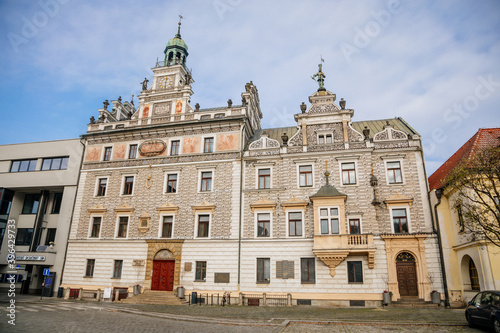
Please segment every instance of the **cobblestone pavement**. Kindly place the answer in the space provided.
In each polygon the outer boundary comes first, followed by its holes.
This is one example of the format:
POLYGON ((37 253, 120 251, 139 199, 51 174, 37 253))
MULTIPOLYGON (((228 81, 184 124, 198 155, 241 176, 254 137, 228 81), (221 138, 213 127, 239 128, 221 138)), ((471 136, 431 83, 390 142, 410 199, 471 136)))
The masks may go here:
POLYGON ((55 304, 34 304, 24 303, 16 306, 16 326, 9 325, 5 303, 0 310, 1 317, 0 332, 62 332, 66 333, 79 332, 139 332, 143 333, 150 332, 194 332, 219 333, 232 332, 239 333, 254 332, 258 333, 279 332, 285 326, 279 325, 272 325, 266 326, 250 324, 246 325, 226 324, 220 324, 215 321, 211 322, 197 322, 154 317, 142 314, 118 312, 112 307, 102 307, 86 304, 76 304, 62 302, 55 304))
POLYGON ((393 331, 404 332, 488 332, 485 330, 472 329, 461 325, 442 326, 424 325, 397 325, 358 323, 345 323, 305 321, 290 321, 283 319, 272 319, 258 322, 245 319, 217 318, 199 317, 195 318, 156 312, 142 311, 135 308, 119 306, 109 303, 60 301, 47 303, 35 303, 25 302, 16 304, 16 326, 8 324, 6 303, 0 304, 0 332, 86 332, 90 331, 103 332, 189 332, 223 333, 228 332, 284 333, 323 332, 364 333, 393 331))

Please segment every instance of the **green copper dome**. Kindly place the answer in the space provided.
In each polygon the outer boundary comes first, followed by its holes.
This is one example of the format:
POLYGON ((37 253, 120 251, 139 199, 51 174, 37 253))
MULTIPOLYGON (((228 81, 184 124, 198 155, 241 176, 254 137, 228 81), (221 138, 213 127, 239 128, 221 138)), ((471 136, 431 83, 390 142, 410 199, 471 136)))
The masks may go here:
POLYGON ((173 46, 175 46, 183 48, 187 51, 188 47, 185 42, 181 39, 179 34, 176 34, 176 36, 168 41, 167 45, 166 46, 167 48, 173 46))

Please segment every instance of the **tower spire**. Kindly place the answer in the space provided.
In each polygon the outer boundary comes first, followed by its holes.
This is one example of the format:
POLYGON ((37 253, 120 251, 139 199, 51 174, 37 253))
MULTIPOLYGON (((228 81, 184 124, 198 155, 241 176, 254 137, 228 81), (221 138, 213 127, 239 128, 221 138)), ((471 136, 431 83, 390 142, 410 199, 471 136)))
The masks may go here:
POLYGON ((180 31, 181 23, 181 19, 182 21, 183 17, 184 16, 180 15, 179 16, 178 31, 176 36, 174 37, 181 38, 180 31))

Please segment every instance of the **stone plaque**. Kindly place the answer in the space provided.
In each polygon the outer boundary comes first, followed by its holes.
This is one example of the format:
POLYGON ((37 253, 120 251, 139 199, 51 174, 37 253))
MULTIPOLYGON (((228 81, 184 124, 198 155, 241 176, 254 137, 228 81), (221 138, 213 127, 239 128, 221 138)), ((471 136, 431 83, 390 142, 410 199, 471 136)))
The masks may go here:
POLYGON ((158 116, 162 116, 171 114, 170 113, 171 103, 159 103, 154 105, 153 116, 157 117, 158 116))
POLYGON ((217 283, 229 283, 230 281, 230 273, 215 273, 214 276, 214 282, 217 283))
POLYGON ((134 259, 132 265, 135 266, 144 266, 145 262, 145 260, 134 259))
POLYGON ((190 272, 192 269, 192 263, 190 262, 185 262, 185 266, 184 269, 186 272, 190 272))

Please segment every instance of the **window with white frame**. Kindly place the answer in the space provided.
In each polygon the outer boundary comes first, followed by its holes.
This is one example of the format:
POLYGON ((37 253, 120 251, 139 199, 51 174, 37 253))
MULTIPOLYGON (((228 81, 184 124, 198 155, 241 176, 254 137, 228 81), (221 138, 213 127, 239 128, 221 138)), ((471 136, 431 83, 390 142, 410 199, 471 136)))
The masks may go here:
POLYGON ((180 140, 172 140, 171 142, 171 146, 170 155, 175 156, 175 155, 179 155, 180 151, 180 140))
POLYGON ((258 169, 258 188, 261 189, 267 189, 271 188, 271 169, 269 168, 260 168, 262 169, 258 169))
POLYGON ((257 258, 257 283, 270 283, 270 258, 257 258))
POLYGON ((210 218, 210 214, 199 214, 197 217, 197 237, 200 238, 205 238, 209 237, 210 218))
POLYGON ((106 194, 107 186, 108 182, 108 178, 98 178, 97 181, 97 187, 96 196, 105 196, 106 194))
POLYGON ((212 191, 213 171, 201 171, 200 174, 200 192, 208 192, 212 191))
POLYGON ((393 208, 391 211, 392 214, 393 226, 394 233, 408 233, 409 231, 408 218, 407 209, 405 208, 393 208))
POLYGON ((176 173, 168 173, 167 175, 166 173, 166 178, 165 193, 177 193, 178 178, 178 174, 176 173))
POLYGON ((302 187, 312 187, 313 185, 313 169, 312 165, 300 165, 299 168, 299 186, 302 187))
POLYGON ((403 183, 401 164, 401 162, 399 161, 388 161, 386 164, 387 171, 387 175, 388 183, 391 184, 399 184, 403 183))
POLYGON ((113 278, 118 279, 119 277, 120 279, 122 274, 123 260, 114 260, 113 278))
POLYGON ((87 259, 86 264, 85 277, 93 277, 95 264, 95 259, 87 259))
POLYGON ((131 159, 135 159, 137 158, 137 154, 138 146, 137 144, 131 144, 129 147, 129 153, 128 158, 131 159))
POLYGON ((104 150, 103 161, 109 161, 111 160, 112 148, 113 147, 105 147, 104 150))
POLYGON ((325 207, 319 209, 320 221, 320 230, 321 234, 340 234, 339 221, 339 207, 325 207))
POLYGON ((361 224, 360 219, 359 219, 355 218, 357 219, 349 219, 349 233, 352 234, 361 234, 361 224))
POLYGON ((319 134, 318 137, 318 144, 325 144, 331 143, 333 142, 332 138, 332 134, 330 133, 326 133, 328 134, 319 134))
POLYGON ((315 258, 301 258, 301 283, 315 283, 315 258))
POLYGON ((102 221, 102 217, 100 216, 93 216, 91 220, 90 233, 90 238, 99 238, 100 236, 101 227, 102 221))
POLYGON ((162 216, 161 235, 162 238, 172 238, 173 230, 173 219, 174 219, 172 215, 164 215, 166 216, 162 216))
POLYGON ((132 195, 133 193, 134 180, 134 176, 124 176, 123 181, 123 190, 122 194, 125 195, 132 195))
POLYGON ((208 138, 204 138, 204 148, 203 152, 206 153, 212 153, 214 150, 214 138, 212 137, 206 137, 208 138))
POLYGON ((299 237, 303 235, 303 213, 301 212, 288 212, 288 235, 291 237, 299 237))
POLYGON ((271 213, 257 213, 257 232, 256 236, 259 237, 270 237, 271 235, 271 213))
POLYGON ((116 238, 127 238, 128 230, 129 217, 127 216, 119 216, 118 219, 118 224, 117 229, 116 238))
POLYGON ((207 262, 205 261, 196 261, 195 282, 196 281, 205 281, 206 279, 206 274, 207 262))
POLYGON ((341 163, 342 180, 342 184, 345 185, 355 185, 356 183, 356 163, 354 162, 347 162, 345 163, 341 163))

